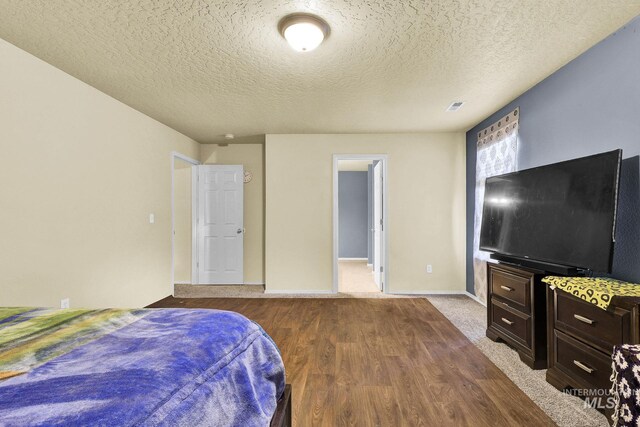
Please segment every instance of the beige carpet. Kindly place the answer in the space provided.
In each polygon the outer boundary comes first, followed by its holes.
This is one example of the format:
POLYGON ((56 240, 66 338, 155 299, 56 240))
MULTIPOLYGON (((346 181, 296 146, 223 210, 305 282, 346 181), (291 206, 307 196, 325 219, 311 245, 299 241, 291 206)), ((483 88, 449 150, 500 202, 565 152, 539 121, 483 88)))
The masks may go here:
POLYGON ((338 263, 338 274, 339 292, 348 293, 358 293, 375 292, 380 293, 380 290, 375 283, 371 267, 368 267, 366 261, 356 260, 340 260, 338 263))
POLYGON ((486 325, 486 308, 477 302, 466 296, 429 296, 429 301, 453 323, 472 342, 522 390, 546 413, 561 427, 600 427, 608 426, 606 417, 594 409, 584 407, 584 402, 580 399, 561 392, 546 382, 545 375, 547 370, 533 370, 521 362, 516 352, 504 344, 496 343, 485 337, 486 325))
POLYGON ((202 285, 180 284, 174 284, 174 296, 178 298, 253 298, 264 297, 264 293, 265 289, 264 285, 202 285))

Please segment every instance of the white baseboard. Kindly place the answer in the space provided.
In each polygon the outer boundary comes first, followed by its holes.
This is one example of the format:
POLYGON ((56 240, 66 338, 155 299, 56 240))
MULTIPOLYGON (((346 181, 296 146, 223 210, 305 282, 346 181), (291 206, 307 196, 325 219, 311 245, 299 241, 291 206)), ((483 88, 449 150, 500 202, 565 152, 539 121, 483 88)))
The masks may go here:
POLYGON ((486 307, 488 307, 487 306, 486 302, 481 301, 478 297, 470 293, 465 291, 465 294, 470 298, 474 300, 480 304, 486 307))
POLYGON ((339 261, 368 261, 368 258, 338 258, 339 261))
POLYGON ((257 286, 263 286, 266 284, 262 282, 245 282, 236 284, 222 285, 214 284, 216 285, 208 284, 194 284, 190 282, 175 282, 175 285, 183 285, 204 286, 242 286, 246 285, 257 286))
POLYGON ((264 294, 293 294, 310 295, 314 295, 316 294, 321 295, 334 294, 334 292, 330 290, 272 290, 266 289, 264 294))
POLYGON ((413 290, 403 291, 399 291, 395 290, 392 292, 386 292, 392 295, 396 294, 399 295, 422 295, 426 296, 431 295, 465 295, 467 291, 444 290, 440 290, 418 291, 413 290))

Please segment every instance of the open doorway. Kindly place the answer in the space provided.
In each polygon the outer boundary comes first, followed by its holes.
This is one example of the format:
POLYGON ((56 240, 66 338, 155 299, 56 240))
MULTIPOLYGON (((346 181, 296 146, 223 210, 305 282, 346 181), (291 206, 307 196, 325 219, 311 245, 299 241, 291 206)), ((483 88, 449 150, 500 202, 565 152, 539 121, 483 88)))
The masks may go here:
POLYGON ((375 293, 384 292, 386 287, 387 240, 386 235, 386 199, 385 195, 386 155, 334 155, 334 278, 333 291, 344 293, 375 293))
POLYGON ((174 295, 174 285, 179 284, 188 284, 192 283, 191 271, 192 267, 192 172, 192 166, 199 164, 197 160, 192 159, 174 151, 171 155, 172 181, 172 192, 171 196, 172 210, 172 273, 171 294, 174 295))

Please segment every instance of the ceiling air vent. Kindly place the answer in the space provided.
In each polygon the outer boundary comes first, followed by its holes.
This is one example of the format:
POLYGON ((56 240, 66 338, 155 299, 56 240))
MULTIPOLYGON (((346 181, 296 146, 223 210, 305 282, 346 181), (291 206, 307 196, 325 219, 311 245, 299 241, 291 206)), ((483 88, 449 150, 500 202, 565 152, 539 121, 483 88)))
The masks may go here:
POLYGON ((464 103, 465 102, 459 101, 455 101, 445 110, 448 112, 454 112, 461 108, 464 103))

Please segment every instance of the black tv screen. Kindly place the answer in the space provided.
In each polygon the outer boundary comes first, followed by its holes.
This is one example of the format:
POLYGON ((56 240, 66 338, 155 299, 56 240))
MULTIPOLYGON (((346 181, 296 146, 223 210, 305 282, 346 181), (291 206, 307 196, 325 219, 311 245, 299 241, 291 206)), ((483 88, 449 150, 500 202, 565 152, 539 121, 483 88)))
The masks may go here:
POLYGON ((601 272, 610 272, 612 262, 618 186, 622 149, 605 153, 488 178, 486 181, 480 241, 480 250, 522 259, 539 261, 601 272))

